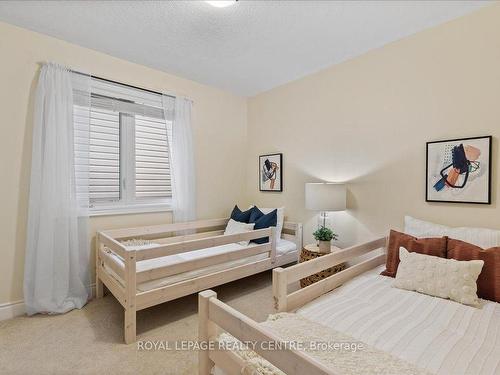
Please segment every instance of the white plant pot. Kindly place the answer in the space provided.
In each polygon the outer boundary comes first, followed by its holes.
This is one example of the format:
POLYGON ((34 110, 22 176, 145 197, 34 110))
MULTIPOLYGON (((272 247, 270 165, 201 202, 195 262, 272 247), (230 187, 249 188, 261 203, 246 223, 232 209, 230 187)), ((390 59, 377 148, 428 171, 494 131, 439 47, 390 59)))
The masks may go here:
POLYGON ((331 241, 319 241, 319 252, 322 253, 330 253, 331 251, 331 241))

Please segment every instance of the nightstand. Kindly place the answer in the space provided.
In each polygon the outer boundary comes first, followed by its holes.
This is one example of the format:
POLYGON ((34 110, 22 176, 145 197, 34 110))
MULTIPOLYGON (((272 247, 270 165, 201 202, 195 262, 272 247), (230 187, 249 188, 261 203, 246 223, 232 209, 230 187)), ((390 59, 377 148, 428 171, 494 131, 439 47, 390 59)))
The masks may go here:
MULTIPOLYGON (((316 274, 307 277, 300 280, 300 284, 302 288, 310 285, 316 282, 326 278, 343 270, 347 267, 345 263, 341 263, 335 266, 324 270, 316 274)), ((304 247, 301 252, 299 262, 300 263, 323 256, 330 254, 336 251, 340 250, 340 248, 333 246, 331 248, 331 253, 320 253, 317 244, 309 244, 304 247)))

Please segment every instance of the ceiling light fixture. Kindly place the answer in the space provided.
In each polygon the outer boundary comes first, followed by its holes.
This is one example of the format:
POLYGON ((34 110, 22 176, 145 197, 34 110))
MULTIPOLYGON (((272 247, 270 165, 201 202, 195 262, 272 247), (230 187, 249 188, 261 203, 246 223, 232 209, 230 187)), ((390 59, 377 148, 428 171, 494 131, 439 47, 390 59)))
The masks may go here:
POLYGON ((224 8, 235 4, 238 0, 218 0, 213 1, 207 1, 205 2, 215 7, 220 8, 224 8))

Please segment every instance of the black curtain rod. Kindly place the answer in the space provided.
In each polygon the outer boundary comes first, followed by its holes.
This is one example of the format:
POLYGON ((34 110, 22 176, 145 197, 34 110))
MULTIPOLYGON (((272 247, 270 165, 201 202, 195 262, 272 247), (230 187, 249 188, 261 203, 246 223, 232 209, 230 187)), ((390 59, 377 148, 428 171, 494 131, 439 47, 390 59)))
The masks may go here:
MULTIPOLYGON (((73 70, 70 70, 74 73, 82 75, 86 75, 96 79, 111 83, 117 84, 135 89, 136 89, 148 92, 159 95, 164 95, 164 94, 161 93, 153 90, 147 89, 140 87, 124 83, 100 77, 93 75, 88 74, 73 70)), ((175 98, 175 96, 166 94, 165 95, 174 98, 175 98)))

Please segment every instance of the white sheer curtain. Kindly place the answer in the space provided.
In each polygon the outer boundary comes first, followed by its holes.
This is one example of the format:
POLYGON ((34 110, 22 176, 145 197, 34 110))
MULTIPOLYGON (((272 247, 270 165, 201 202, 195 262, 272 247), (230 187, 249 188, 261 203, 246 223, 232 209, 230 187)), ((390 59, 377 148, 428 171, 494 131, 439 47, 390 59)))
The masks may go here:
POLYGON ((53 64, 46 64, 41 69, 36 92, 34 120, 32 160, 24 283, 24 293, 26 308, 29 315, 37 313, 62 313, 84 306, 89 296, 89 240, 87 228, 88 214, 88 194, 85 181, 88 176, 88 169, 85 164, 77 161, 84 159, 88 149, 88 134, 90 103, 90 77, 73 73, 63 67, 53 64), (75 133, 75 119, 79 125, 75 133), (78 116, 74 116, 74 111, 78 111, 78 116))
POLYGON ((181 222, 196 220, 196 182, 195 159, 192 134, 191 121, 191 112, 192 104, 191 100, 181 97, 176 97, 175 101, 171 96, 163 95, 163 103, 165 118, 168 119, 173 107, 172 135, 169 135, 170 165, 171 171, 172 193, 172 199, 174 222, 181 222))

